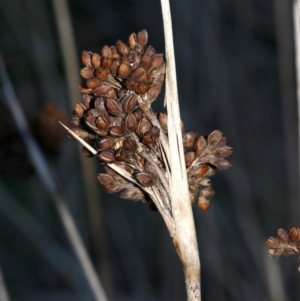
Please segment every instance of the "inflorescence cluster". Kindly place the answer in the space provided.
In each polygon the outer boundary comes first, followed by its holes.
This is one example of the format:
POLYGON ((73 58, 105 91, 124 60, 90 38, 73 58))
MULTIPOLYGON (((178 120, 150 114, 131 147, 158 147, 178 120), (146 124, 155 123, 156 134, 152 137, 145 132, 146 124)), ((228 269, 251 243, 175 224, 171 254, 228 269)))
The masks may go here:
MULTIPOLYGON (((160 94, 165 75, 165 63, 162 54, 157 54, 154 48, 148 44, 148 31, 144 30, 136 34, 131 34, 128 41, 128 45, 119 40, 114 46, 104 46, 99 54, 83 51, 82 58, 84 66, 80 73, 83 81, 78 90, 83 93, 82 101, 76 104, 73 113, 73 123, 77 126, 71 130, 97 150, 97 156, 104 165, 107 172, 98 175, 99 181, 108 193, 119 192, 122 198, 147 202, 155 209, 155 205, 147 193, 148 188, 155 187, 156 191, 164 201, 168 205, 168 187, 170 172, 168 160, 169 154, 173 150, 168 149, 168 132, 167 125, 168 115, 164 113, 156 113, 152 111, 151 104, 160 94), (117 166, 128 173, 134 181, 130 181, 115 170, 112 166, 117 166)), ((190 192, 191 202, 196 203, 203 210, 209 210, 209 200, 215 194, 209 178, 215 174, 216 169, 228 169, 231 165, 225 158, 232 153, 232 148, 226 145, 226 139, 220 131, 215 131, 206 138, 199 136, 194 132, 186 132, 182 123, 183 144, 190 192)), ((83 152, 87 157, 92 155, 87 148, 83 148, 83 152)))

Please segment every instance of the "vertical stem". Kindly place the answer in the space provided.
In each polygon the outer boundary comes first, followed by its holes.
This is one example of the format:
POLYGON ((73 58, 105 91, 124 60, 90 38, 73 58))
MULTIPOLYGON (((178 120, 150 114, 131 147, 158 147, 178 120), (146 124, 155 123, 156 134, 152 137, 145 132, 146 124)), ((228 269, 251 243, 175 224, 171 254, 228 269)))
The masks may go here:
POLYGON ((171 170, 170 189, 170 194, 175 230, 175 237, 173 241, 177 252, 183 264, 188 301, 197 301, 201 300, 200 280, 200 262, 193 214, 189 197, 189 191, 184 156, 180 120, 175 61, 173 42, 172 25, 170 7, 168 0, 161 0, 162 11, 164 26, 165 41, 167 68, 166 69, 166 95, 165 99, 168 111, 168 134, 170 150, 173 150, 170 154, 170 166, 171 170))

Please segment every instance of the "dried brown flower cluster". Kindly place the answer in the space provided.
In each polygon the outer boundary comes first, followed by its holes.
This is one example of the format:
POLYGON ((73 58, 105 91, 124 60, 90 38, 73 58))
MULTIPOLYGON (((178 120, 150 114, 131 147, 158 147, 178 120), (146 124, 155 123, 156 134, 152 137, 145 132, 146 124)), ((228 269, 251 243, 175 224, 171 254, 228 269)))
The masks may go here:
POLYGON ((292 227, 289 232, 283 229, 278 229, 277 232, 277 237, 270 237, 266 242, 269 248, 269 253, 270 257, 275 258, 276 258, 282 255, 286 256, 290 256, 291 255, 296 254, 300 257, 300 229, 298 228, 292 227))
MULTIPOLYGON (((138 200, 149 202, 153 206, 148 194, 148 188, 155 187, 155 195, 159 195, 167 208, 169 203, 169 179, 170 171, 168 161, 168 147, 167 114, 162 113, 157 114, 152 111, 151 104, 159 95, 165 74, 165 64, 162 54, 157 54, 152 46, 147 46, 148 38, 148 33, 144 30, 136 34, 131 34, 127 45, 121 41, 117 42, 115 46, 104 46, 100 54, 83 51, 82 60, 85 66, 80 72, 85 82, 78 88, 83 94, 82 102, 76 104, 73 113, 73 123, 77 126, 72 131, 97 150, 97 156, 105 165, 107 173, 98 174, 98 178, 107 193, 120 192, 120 196, 125 199, 138 200), (132 182, 115 170, 112 166, 117 166, 131 176, 132 182)), ((191 197, 193 203, 197 202, 199 207, 204 210, 209 209, 209 199, 215 194, 208 178, 215 174, 215 169, 227 169, 231 164, 223 158, 232 154, 232 149, 226 145, 226 139, 220 131, 215 131, 206 139, 202 136, 198 137, 196 132, 184 132, 184 127, 182 123, 184 149, 191 197)), ((87 156, 93 155, 87 148, 83 148, 83 153, 87 156)))

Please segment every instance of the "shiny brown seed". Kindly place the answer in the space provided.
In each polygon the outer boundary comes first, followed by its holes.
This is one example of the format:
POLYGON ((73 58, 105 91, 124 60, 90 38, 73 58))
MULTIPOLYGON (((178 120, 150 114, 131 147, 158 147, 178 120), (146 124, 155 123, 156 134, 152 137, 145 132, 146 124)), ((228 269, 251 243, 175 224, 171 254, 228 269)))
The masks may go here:
POLYGON ((136 47, 137 43, 137 38, 135 33, 132 33, 129 37, 128 43, 131 49, 134 49, 136 47))
POLYGON ((112 57, 110 58, 116 59, 120 59, 120 56, 115 46, 111 46, 110 48, 112 53, 112 57))
POLYGON ((194 144, 196 139, 197 133, 195 132, 189 131, 191 132, 185 132, 183 135, 183 146, 186 147, 193 147, 194 144))
POLYGON ((125 79, 129 76, 132 70, 132 69, 129 64, 121 63, 118 68, 118 76, 125 79))
POLYGON ((185 160, 186 166, 189 166, 193 161, 195 157, 195 153, 193 152, 187 152, 183 155, 185 156, 185 160))
POLYGON ((113 148, 114 144, 116 139, 111 137, 106 137, 108 138, 103 138, 100 142, 99 148, 101 149, 99 150, 107 150, 113 148))
POLYGON ((108 46, 104 46, 101 51, 101 56, 105 58, 111 58, 112 56, 112 51, 110 47, 108 46))
POLYGON ((121 116, 123 113, 122 107, 120 103, 114 99, 110 98, 108 99, 107 99, 105 103, 107 111, 113 115, 117 116, 121 116))
POLYGON ((138 68, 137 68, 132 72, 131 77, 133 79, 139 81, 139 79, 147 74, 146 70, 144 69, 146 68, 140 67, 138 68))
POLYGON ((137 144, 135 140, 131 138, 126 139, 123 143, 123 148, 128 151, 131 152, 135 152, 137 148, 137 144))
POLYGON ((92 79, 88 79, 86 83, 89 88, 94 90, 95 89, 99 86, 99 82, 98 79, 94 78, 90 78, 92 79))
POLYGON ((210 208, 210 204, 209 200, 206 199, 200 196, 198 200, 198 207, 203 211, 208 211, 210 208))
POLYGON ((109 73, 108 69, 105 69, 101 67, 100 67, 96 69, 95 73, 95 77, 100 80, 102 80, 106 79, 109 74, 109 73))
POLYGON ((197 140, 194 145, 194 150, 197 156, 198 156, 206 149, 207 145, 206 139, 202 136, 200 136, 197 140))
POLYGON ((85 118, 85 121, 88 126, 93 129, 97 129, 95 122, 96 122, 97 117, 93 116, 89 116, 85 118))
POLYGON ((217 131, 212 132, 208 137, 207 141, 208 145, 207 147, 211 150, 217 147, 220 142, 222 138, 222 133, 220 131, 216 130, 217 131))
POLYGON ((111 127, 109 132, 111 136, 116 137, 122 137, 124 134, 124 130, 122 126, 114 126, 112 127, 111 127))
POLYGON ((137 126, 137 121, 135 115, 133 113, 129 113, 125 118, 124 123, 126 129, 130 132, 134 132, 136 130, 137 126))
POLYGON ((107 90, 103 95, 103 97, 108 99, 109 98, 116 99, 116 90, 113 88, 111 88, 107 90))
POLYGON ((137 93, 138 94, 145 94, 148 90, 148 85, 146 84, 142 84, 144 83, 140 84, 135 88, 135 90, 137 93))
POLYGON ((289 236, 286 230, 285 230, 281 228, 282 229, 278 229, 277 231, 277 235, 282 241, 287 242, 289 241, 289 236))
POLYGON ((152 60, 151 56, 147 55, 143 55, 143 56, 140 62, 140 66, 145 68, 147 70, 151 67, 152 61, 152 60))
POLYGON ((114 182, 114 177, 109 174, 105 174, 101 173, 100 175, 99 173, 97 177, 100 183, 105 186, 112 185, 114 182))
POLYGON ((83 51, 82 54, 82 61, 84 65, 88 67, 91 66, 91 53, 86 51, 83 51))
POLYGON ((152 175, 145 173, 140 173, 136 175, 136 177, 138 181, 141 185, 145 187, 149 187, 154 185, 154 180, 152 175))
POLYGON ((125 113, 129 113, 133 111, 138 105, 137 96, 136 94, 129 94, 123 98, 122 103, 123 109, 125 113))
POLYGON ((80 118, 82 118, 84 114, 84 109, 81 104, 77 103, 74 108, 73 114, 79 117, 80 118))
POLYGON ((93 68, 96 69, 100 67, 101 59, 100 55, 96 53, 95 52, 92 56, 91 63, 93 68))
POLYGON ((137 35, 137 43, 143 46, 145 46, 148 42, 148 34, 146 30, 144 30, 140 32, 137 35))
POLYGON ((101 114, 100 113, 98 110, 94 109, 90 109, 87 113, 88 116, 93 116, 97 117, 101 114))
POLYGON ((93 77, 93 70, 90 68, 86 67, 86 68, 81 69, 80 73, 81 75, 84 79, 88 79, 93 77))
POLYGON ((105 163, 111 163, 115 162, 115 157, 113 151, 109 150, 104 150, 100 152, 98 156, 100 160, 104 162, 105 163))
POLYGON ((294 228, 290 229, 289 234, 289 236, 290 240, 294 242, 299 240, 300 239, 300 235, 299 228, 292 227, 294 228))
POLYGON ((145 134, 142 139, 142 142, 147 145, 150 145, 154 143, 155 142, 155 138, 148 132, 146 133, 145 134))

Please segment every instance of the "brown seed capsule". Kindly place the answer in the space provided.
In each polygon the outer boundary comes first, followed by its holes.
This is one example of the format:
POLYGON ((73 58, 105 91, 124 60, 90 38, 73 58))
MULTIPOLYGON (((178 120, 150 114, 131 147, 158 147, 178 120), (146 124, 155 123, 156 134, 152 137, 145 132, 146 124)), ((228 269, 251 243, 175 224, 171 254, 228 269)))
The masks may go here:
POLYGON ((209 200, 210 199, 215 195, 215 191, 213 187, 211 186, 206 186, 202 188, 200 192, 200 195, 205 198, 209 200))
POLYGON ((207 147, 207 143, 205 138, 202 136, 200 136, 197 140, 195 144, 194 145, 194 150, 196 154, 196 156, 202 155, 201 154, 205 149, 207 147))
POLYGON ((103 116, 99 116, 96 120, 96 124, 97 128, 99 128, 101 130, 107 130, 109 127, 109 120, 108 116, 102 115, 103 116))
POLYGON ((93 129, 97 129, 95 122, 96 122, 97 117, 93 116, 89 116, 85 118, 85 121, 88 126, 93 129))
MULTIPOLYGON (((167 132, 168 117, 167 114, 163 113, 160 113, 158 118, 162 128, 167 132)), ((183 138, 184 140, 184 137, 183 138)))
POLYGON ((141 77, 145 76, 147 74, 146 70, 142 67, 139 67, 137 68, 132 72, 131 77, 133 79, 139 81, 141 77))
POLYGON ((100 173, 97 177, 100 183, 105 186, 112 185, 114 183, 114 179, 110 174, 106 174, 100 173))
POLYGON ((76 103, 74 109, 73 114, 79 117, 80 118, 82 118, 84 114, 84 109, 80 103, 76 103))
POLYGON ((101 56, 105 58, 111 58, 112 56, 112 51, 110 47, 108 46, 104 46, 101 51, 101 56))
POLYGON ((87 116, 92 116, 97 117, 101 114, 100 113, 99 111, 95 109, 92 109, 87 112, 87 116))
POLYGON ((203 163, 199 164, 198 164, 194 166, 192 170, 192 174, 198 177, 208 176, 207 175, 207 174, 209 170, 209 166, 207 164, 203 163))
POLYGON ((87 67, 86 67, 82 69, 81 69, 80 73, 81 75, 84 79, 88 79, 93 77, 93 70, 91 68, 87 67))
POLYGON ((115 162, 115 157, 113 151, 109 150, 103 150, 105 151, 101 151, 98 156, 100 160, 104 162, 105 163, 111 163, 115 162))
POLYGON ((105 92, 102 96, 107 99, 109 98, 116 99, 116 90, 113 88, 111 88, 105 92))
POLYGON ((220 170, 224 170, 229 168, 230 167, 231 167, 230 161, 229 163, 226 159, 218 157, 213 157, 210 161, 211 164, 215 166, 220 170))
POLYGON ((122 124, 122 118, 119 117, 109 116, 110 127, 117 126, 121 126, 122 124))
POLYGON ((83 51, 82 54, 82 61, 84 65, 88 67, 91 66, 91 53, 86 51, 83 51))
POLYGON ((210 208, 210 204, 209 200, 206 199, 200 196, 198 200, 198 206, 201 210, 206 211, 208 211, 210 208))
POLYGON ((137 121, 135 115, 133 113, 129 113, 126 117, 124 121, 125 128, 130 132, 134 132, 136 130, 137 126, 137 121))
POLYGON ((116 76, 118 68, 120 64, 120 60, 115 59, 110 67, 109 71, 110 69, 110 71, 113 76, 116 76))
POLYGON ((143 117, 138 123, 137 130, 136 128, 136 132, 140 137, 142 136, 150 129, 151 125, 151 124, 147 117, 143 117))
POLYGON ((96 69, 100 67, 101 58, 99 54, 95 53, 92 56, 91 63, 93 68, 96 69))
POLYGON ((299 233, 300 229, 298 227, 297 230, 294 226, 293 228, 291 228, 289 232, 289 236, 290 240, 294 242, 299 240, 300 238, 300 231, 299 233))
POLYGON ((157 98, 161 91, 161 86, 159 85, 155 85, 157 86, 154 86, 150 88, 149 87, 148 93, 149 101, 152 102, 157 99, 157 98))
POLYGON ((138 122, 144 117, 144 114, 142 110, 138 109, 133 112, 138 122))
POLYGON ((137 38, 135 33, 132 33, 129 37, 128 43, 131 49, 134 49, 136 47, 137 43, 137 38))
POLYGON ((219 147, 212 153, 215 155, 221 157, 226 157, 232 154, 233 151, 231 147, 227 146, 222 146, 224 147, 219 147))
POLYGON ((106 79, 109 74, 109 73, 108 69, 105 69, 101 67, 100 67, 96 69, 95 73, 95 77, 100 80, 102 80, 106 79))
POLYGON ((102 57, 101 60, 101 67, 107 69, 111 67, 113 63, 113 59, 111 58, 102 57))
POLYGON ((124 43, 120 40, 119 39, 116 43, 116 47, 118 51, 120 54, 120 55, 124 56, 128 56, 130 52, 130 48, 124 43))
POLYGON ((137 94, 145 94, 148 90, 149 89, 147 84, 141 83, 143 84, 138 84, 140 85, 136 86, 134 90, 135 90, 137 94))
POLYGON ((143 56, 140 62, 140 66, 145 68, 147 70, 151 67, 152 61, 152 60, 151 56, 147 55, 143 55, 143 56))
POLYGON ((156 69, 160 67, 162 65, 163 61, 163 55, 161 54, 156 54, 152 56, 152 62, 150 70, 156 69))
POLYGON ((217 147, 220 142, 222 138, 222 133, 220 131, 216 130, 217 131, 212 132, 208 137, 207 141, 208 145, 207 147, 211 150, 217 147))
POLYGON ((125 63, 121 63, 118 68, 118 76, 125 79, 128 78, 128 77, 131 73, 132 69, 130 65, 125 63))
POLYGON ((116 139, 111 137, 106 137, 108 138, 105 138, 100 141, 100 145, 99 146, 100 150, 106 150, 111 149, 114 145, 116 139))
POLYGON ((145 187, 149 187, 154 185, 154 180, 152 176, 152 175, 145 173, 140 173, 136 175, 136 177, 139 183, 145 187))
POLYGON ((129 187, 131 188, 126 188, 121 191, 120 196, 121 198, 125 199, 132 200, 136 201, 141 200, 144 198, 144 194, 143 193, 139 188, 135 187, 129 187))
POLYGON ((138 106, 137 95, 133 94, 129 94, 123 98, 122 103, 123 109, 125 113, 129 113, 131 112, 138 106))
POLYGON ((108 174, 112 175, 113 176, 118 176, 119 174, 110 167, 106 165, 104 165, 105 170, 109 173, 108 174))
POLYGON ((90 94, 93 90, 89 88, 84 84, 80 85, 79 84, 78 90, 79 92, 87 94, 90 94))
POLYGON ((120 56, 115 46, 111 46, 110 48, 112 53, 112 58, 115 59, 120 59, 120 56))
POLYGON ((144 56, 149 56, 151 57, 156 54, 156 52, 154 48, 150 45, 148 46, 147 46, 146 50, 145 48, 144 56))
POLYGON ((97 97, 95 100, 94 105, 95 109, 101 113, 101 114, 106 115, 108 116, 107 109, 106 111, 105 104, 105 99, 101 97, 97 97))
POLYGON ((121 126, 114 126, 110 128, 109 134, 114 137, 122 137, 124 134, 124 128, 121 126))
POLYGON ((184 147, 188 147, 188 148, 193 146, 195 142, 197 134, 198 133, 194 132, 190 131, 191 132, 186 132, 184 133, 182 138, 183 140, 183 145, 184 147))
POLYGON ((193 152, 187 152, 183 155, 185 156, 185 160, 186 166, 189 166, 193 161, 195 157, 195 153, 193 152))
POLYGON ((281 243, 278 239, 274 237, 270 237, 267 241, 266 244, 267 242, 267 244, 270 249, 276 249, 280 247, 281 243))
POLYGON ((90 105, 91 98, 92 97, 86 94, 84 94, 80 103, 85 110, 88 110, 90 105))
POLYGON ((105 103, 107 111, 113 115, 118 116, 119 116, 123 115, 123 111, 120 103, 114 99, 108 98, 105 103))
POLYGON ((100 82, 97 89, 94 90, 93 93, 98 96, 104 95, 111 87, 111 85, 107 83, 101 82, 100 82))
POLYGON ((287 242, 289 241, 289 236, 286 230, 285 230, 281 228, 282 229, 278 229, 277 231, 277 235, 282 241, 287 242))
POLYGON ((137 43, 141 45, 142 46, 146 45, 148 42, 148 34, 146 30, 144 30, 140 32, 137 35, 137 43))
POLYGON ((89 88, 94 90, 95 89, 99 86, 99 82, 98 79, 94 78, 89 78, 91 79, 88 79, 86 83, 89 88))
POLYGON ((130 152, 135 152, 137 148, 137 144, 135 140, 131 138, 126 139, 123 143, 123 148, 130 152))
POLYGON ((124 162, 129 156, 129 155, 128 151, 127 151, 122 148, 120 148, 120 149, 116 151, 115 157, 118 162, 124 162))

